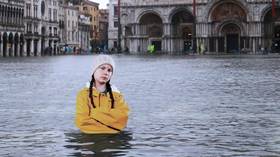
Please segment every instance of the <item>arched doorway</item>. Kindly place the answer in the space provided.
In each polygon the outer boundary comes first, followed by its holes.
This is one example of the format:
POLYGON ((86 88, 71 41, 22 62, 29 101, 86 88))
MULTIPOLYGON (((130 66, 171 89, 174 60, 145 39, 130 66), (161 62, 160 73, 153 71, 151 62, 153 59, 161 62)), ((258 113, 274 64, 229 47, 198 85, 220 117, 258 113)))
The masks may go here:
MULTIPOLYGON (((245 33, 244 35, 245 30, 243 29, 246 24, 247 18, 247 14, 245 8, 239 2, 235 1, 219 1, 212 9, 210 15, 210 21, 212 24, 212 37, 210 37, 209 44, 209 51, 211 52, 224 53, 236 53, 240 51, 240 39, 246 39, 245 33), (232 44, 228 44, 232 42, 234 43, 232 44)), ((246 44, 247 46, 246 40, 244 44, 243 42, 243 46, 244 48, 246 44)))
POLYGON ((224 37, 225 41, 225 49, 227 53, 239 53, 240 51, 240 36, 241 32, 239 27, 235 24, 234 23, 230 23, 225 25, 222 27, 221 33, 224 37))
POLYGON ((8 39, 6 31, 3 35, 3 57, 6 57, 7 55, 7 45, 8 39))
POLYGON ((274 17, 272 17, 271 7, 270 10, 265 14, 264 19, 264 37, 265 39, 264 46, 266 50, 271 50, 271 52, 280 52, 280 8, 276 8, 276 16, 274 17))
POLYGON ((26 39, 26 50, 27 56, 31 56, 31 41, 33 40, 29 39, 26 39))
POLYGON ((20 51, 19 49, 20 54, 18 54, 22 57, 23 56, 23 52, 24 48, 23 49, 24 45, 24 37, 22 33, 20 36, 20 51))
POLYGON ((18 49, 19 41, 19 37, 18 33, 15 34, 14 45, 14 56, 18 56, 18 49))
POLYGON ((173 14, 171 21, 171 29, 173 45, 173 51, 178 52, 187 52, 191 50, 192 50, 193 44, 192 40, 193 42, 194 26, 194 19, 193 15, 189 12, 187 10, 183 9, 184 10, 180 10, 173 14))
POLYGON ((154 13, 146 13, 146 14, 142 16, 139 22, 140 26, 140 35, 147 39, 145 39, 140 43, 145 47, 142 47, 142 51, 147 51, 147 47, 151 44, 155 46, 155 50, 156 52, 160 52, 162 49, 162 43, 163 27, 162 20, 159 16, 154 13))
POLYGON ((12 55, 13 51, 13 47, 14 39, 12 32, 11 34, 10 32, 9 37, 8 50, 9 56, 13 56, 13 53, 12 55))
POLYGON ((38 39, 34 39, 33 41, 34 43, 33 42, 34 45, 34 49, 33 47, 34 51, 34 56, 38 56, 38 39))

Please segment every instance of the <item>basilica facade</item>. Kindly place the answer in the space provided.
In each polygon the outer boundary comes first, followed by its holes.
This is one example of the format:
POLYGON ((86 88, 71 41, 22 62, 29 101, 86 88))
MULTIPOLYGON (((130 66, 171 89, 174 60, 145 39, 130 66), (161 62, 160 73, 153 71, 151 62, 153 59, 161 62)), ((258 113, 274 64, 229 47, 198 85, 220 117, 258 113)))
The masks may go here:
POLYGON ((263 51, 272 52, 278 52, 280 47, 280 9, 277 1, 273 8, 271 0, 196 0, 195 7, 192 0, 121 0, 121 7, 122 44, 123 49, 127 49, 130 53, 135 54, 147 53, 147 46, 154 45, 157 53, 172 54, 179 54, 193 52, 198 52, 206 54, 248 53, 253 54, 263 53, 263 51), (272 10, 275 14, 272 16, 272 10))

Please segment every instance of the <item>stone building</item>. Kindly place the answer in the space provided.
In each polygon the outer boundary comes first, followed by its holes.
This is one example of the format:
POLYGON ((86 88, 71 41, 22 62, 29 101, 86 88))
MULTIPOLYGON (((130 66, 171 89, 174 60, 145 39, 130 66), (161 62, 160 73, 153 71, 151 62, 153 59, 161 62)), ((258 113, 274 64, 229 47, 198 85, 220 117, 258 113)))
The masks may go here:
POLYGON ((59 48, 58 50, 59 42, 59 19, 58 21, 59 1, 57 0, 25 0, 25 17, 24 21, 25 25, 25 48, 26 56, 36 56, 55 55, 59 54, 59 48))
POLYGON ((81 12, 79 12, 78 25, 78 38, 80 49, 79 53, 88 53, 90 49, 90 32, 92 32, 92 26, 90 20, 92 18, 91 15, 88 15, 81 12))
POLYGON ((99 12, 99 33, 100 47, 103 49, 108 49, 108 31, 109 13, 108 9, 100 9, 99 12))
POLYGON ((6 57, 11 56, 24 56, 24 20, 23 22, 24 16, 24 0, 1 0, 0 3, 0 56, 6 57))
MULTIPOLYGON (((118 3, 117 0, 109 0, 108 11, 109 9, 109 14, 108 31, 108 49, 111 51, 117 51, 118 41, 118 5, 117 7, 118 3)), ((123 14, 124 18, 128 19, 127 15, 129 10, 126 5, 125 7, 123 2, 122 4, 123 6, 123 14)), ((131 24, 125 21, 123 21, 123 24, 126 25, 131 25, 131 24)), ((131 16, 130 19, 134 18, 134 16, 131 16)), ((124 44, 121 46, 124 47, 124 44)), ((126 45, 128 45, 127 43, 126 45)), ((132 11, 132 8, 131 9, 132 11)), ((128 37, 128 34, 127 35, 128 37)))
POLYGON ((91 15, 91 19, 90 20, 92 28, 91 37, 91 45, 93 49, 97 49, 96 48, 99 44, 99 3, 94 2, 89 0, 84 0, 81 2, 80 9, 79 7, 80 12, 85 13, 83 14, 91 15))
MULTIPOLYGON (((280 10, 278 2, 276 2, 276 16, 272 16, 272 4, 271 0, 196 0, 195 13, 193 10, 193 0, 121 0, 121 7, 122 41, 122 48, 127 47, 132 54, 142 53, 146 53, 148 45, 153 44, 157 53, 174 54, 179 54, 191 52, 194 50, 197 52, 213 54, 238 53, 246 53, 257 54, 264 50, 275 52, 279 51, 280 40, 280 10)), ((109 37, 109 43, 111 38, 117 36, 111 33, 109 37)), ((117 3, 112 0, 109 2, 117 3)), ((112 30, 111 28, 109 35, 112 30)))
POLYGON ((60 37, 64 38, 65 48, 66 53, 78 53, 79 45, 78 26, 78 21, 79 9, 71 4, 68 4, 63 6, 64 16, 64 29, 62 29, 62 36, 60 37))

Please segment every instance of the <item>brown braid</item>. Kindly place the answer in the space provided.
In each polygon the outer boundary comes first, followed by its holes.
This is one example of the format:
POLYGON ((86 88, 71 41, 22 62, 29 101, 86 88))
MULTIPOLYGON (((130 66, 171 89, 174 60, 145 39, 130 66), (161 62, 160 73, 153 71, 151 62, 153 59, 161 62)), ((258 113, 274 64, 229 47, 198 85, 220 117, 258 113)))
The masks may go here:
POLYGON ((111 101, 111 108, 114 108, 114 100, 112 90, 110 83, 110 79, 106 84, 106 87, 110 95, 111 101))
POLYGON ((90 82, 89 92, 89 96, 91 103, 94 109, 95 108, 96 108, 94 104, 92 93, 92 90, 95 79, 94 80, 94 75, 92 75, 92 80, 90 82))
MULTIPOLYGON (((92 90, 95 79, 94 80, 94 75, 92 75, 92 80, 90 81, 89 94, 90 101, 94 109, 95 108, 97 107, 94 105, 94 103, 92 94, 92 90)), ((110 83, 110 79, 106 84, 106 88, 108 91, 110 96, 111 102, 111 108, 114 108, 114 100, 112 90, 110 83)))

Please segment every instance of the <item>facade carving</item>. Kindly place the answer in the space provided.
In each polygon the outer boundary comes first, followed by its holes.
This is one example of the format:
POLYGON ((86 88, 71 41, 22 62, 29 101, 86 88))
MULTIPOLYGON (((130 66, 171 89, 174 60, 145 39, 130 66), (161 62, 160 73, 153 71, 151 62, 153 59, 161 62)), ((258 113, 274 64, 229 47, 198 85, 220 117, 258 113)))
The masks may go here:
MULTIPOLYGON (((196 6, 195 17, 193 13, 193 0, 122 0, 121 7, 122 43, 122 49, 128 48, 132 54, 147 53, 147 47, 151 44, 155 45, 157 53, 175 54, 188 53, 194 50, 198 52, 205 49, 205 53, 213 54, 234 53, 250 53, 255 54, 259 53, 263 50, 267 50, 272 52, 276 52, 280 50, 280 9, 276 3, 276 17, 272 17, 271 8, 271 0, 196 0, 196 6)), ((110 39, 114 40, 115 34, 110 32, 117 32, 109 23, 109 48, 115 45, 110 44, 110 39)), ((111 5, 116 7, 116 0, 110 0, 111 5)), ((114 11, 111 11, 113 16, 114 11)))

